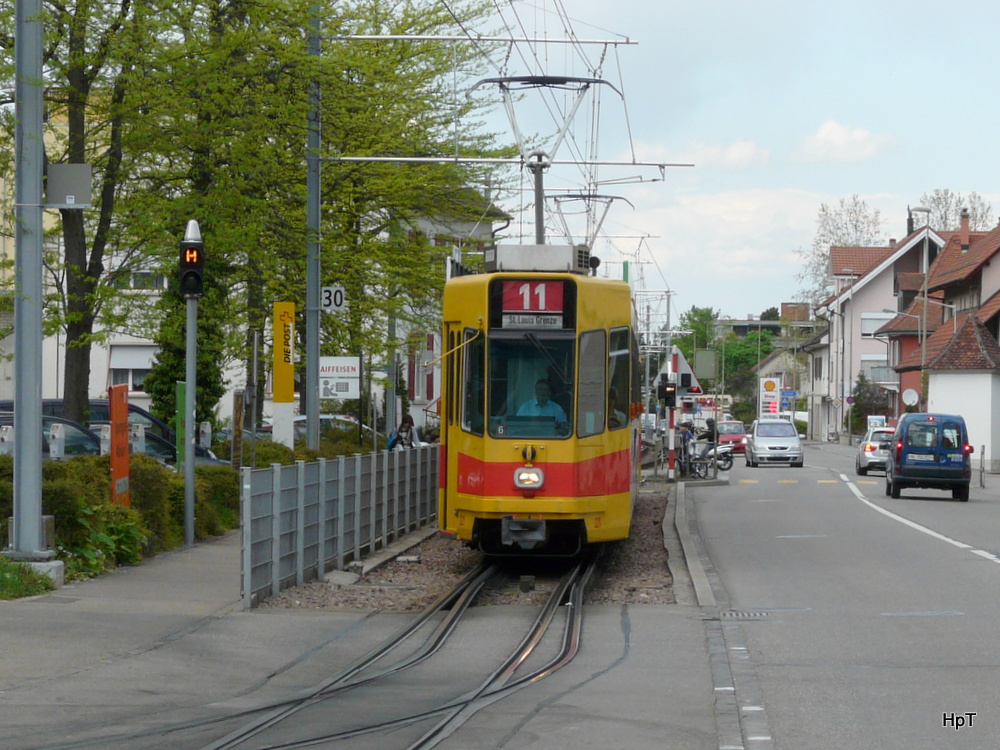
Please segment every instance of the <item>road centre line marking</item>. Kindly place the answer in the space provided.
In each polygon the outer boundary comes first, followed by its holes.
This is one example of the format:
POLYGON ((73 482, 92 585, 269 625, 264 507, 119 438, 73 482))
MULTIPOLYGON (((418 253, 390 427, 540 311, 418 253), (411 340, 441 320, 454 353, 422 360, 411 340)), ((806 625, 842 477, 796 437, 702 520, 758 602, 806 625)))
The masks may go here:
POLYGON ((956 540, 939 533, 929 528, 896 514, 869 501, 863 494, 845 475, 840 475, 852 492, 859 500, 867 505, 874 510, 888 517, 923 533, 962 549, 975 551, 971 545, 956 540))
POLYGON ((795 479, 783 479, 778 481, 779 484, 797 484, 799 480, 795 479))
POLYGON ((873 480, 855 480, 857 484, 877 485, 879 483, 873 480))
POLYGON ((740 479, 738 483, 741 484, 755 484, 759 483, 759 480, 753 479, 740 479))
POLYGON ((821 479, 816 481, 819 483, 825 483, 836 484, 838 480, 829 480, 821 479))

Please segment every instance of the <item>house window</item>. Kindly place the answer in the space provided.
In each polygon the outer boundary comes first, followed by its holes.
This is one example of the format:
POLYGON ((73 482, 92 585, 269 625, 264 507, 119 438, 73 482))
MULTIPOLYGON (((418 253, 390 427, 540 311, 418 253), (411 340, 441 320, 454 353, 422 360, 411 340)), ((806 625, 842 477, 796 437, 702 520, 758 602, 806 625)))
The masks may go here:
POLYGON ((887 313, 875 312, 873 313, 861 313, 861 336, 864 338, 872 338, 877 330, 896 317, 894 313, 887 313))
POLYGON ((109 380, 111 385, 127 385, 130 391, 145 392, 144 382, 151 370, 155 355, 158 349, 153 345, 112 345, 109 360, 109 380))
POLYGON ((813 380, 821 380, 823 376, 823 362, 822 358, 817 356, 813 360, 813 380))
POLYGON ((145 392, 144 381, 151 371, 148 369, 135 369, 111 368, 111 385, 128 385, 129 391, 140 392, 145 392))

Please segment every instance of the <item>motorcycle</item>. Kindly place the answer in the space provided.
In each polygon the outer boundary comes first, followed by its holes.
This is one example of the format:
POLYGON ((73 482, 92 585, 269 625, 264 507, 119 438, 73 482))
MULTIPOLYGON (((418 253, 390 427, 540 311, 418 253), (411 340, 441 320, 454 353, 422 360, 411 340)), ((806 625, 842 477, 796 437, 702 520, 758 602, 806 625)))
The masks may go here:
POLYGON ((711 464, 714 460, 720 471, 729 471, 733 465, 733 446, 728 444, 715 446, 702 456, 704 442, 693 441, 689 444, 688 459, 687 463, 691 477, 703 479, 709 477, 711 464))
POLYGON ((723 471, 729 471, 732 467, 734 462, 732 445, 727 444, 723 445, 719 445, 714 449, 709 452, 708 457, 715 459, 719 469, 723 471))

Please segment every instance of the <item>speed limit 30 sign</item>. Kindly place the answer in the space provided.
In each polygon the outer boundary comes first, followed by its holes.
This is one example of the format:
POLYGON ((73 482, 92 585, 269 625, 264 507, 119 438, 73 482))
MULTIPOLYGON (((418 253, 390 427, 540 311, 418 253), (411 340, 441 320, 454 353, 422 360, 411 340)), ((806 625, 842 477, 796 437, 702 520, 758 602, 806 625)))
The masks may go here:
POLYGON ((346 295, 343 286, 331 286, 329 287, 323 287, 321 291, 321 309, 328 312, 335 311, 340 311, 346 307, 346 295))

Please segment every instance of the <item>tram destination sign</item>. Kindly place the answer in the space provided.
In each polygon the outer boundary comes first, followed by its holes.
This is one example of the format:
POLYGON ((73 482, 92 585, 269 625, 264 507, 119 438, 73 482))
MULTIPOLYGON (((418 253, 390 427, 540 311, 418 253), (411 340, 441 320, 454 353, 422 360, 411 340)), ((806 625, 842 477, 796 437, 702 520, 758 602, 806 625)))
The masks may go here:
POLYGON ((563 318, 561 314, 523 313, 504 313, 502 317, 502 327, 506 329, 561 329, 563 324, 563 318))
POLYGON ((503 304, 502 327, 514 329, 561 329, 563 324, 563 311, 564 289, 561 281, 537 281, 517 280, 503 282, 503 304))

